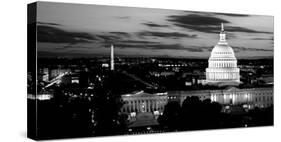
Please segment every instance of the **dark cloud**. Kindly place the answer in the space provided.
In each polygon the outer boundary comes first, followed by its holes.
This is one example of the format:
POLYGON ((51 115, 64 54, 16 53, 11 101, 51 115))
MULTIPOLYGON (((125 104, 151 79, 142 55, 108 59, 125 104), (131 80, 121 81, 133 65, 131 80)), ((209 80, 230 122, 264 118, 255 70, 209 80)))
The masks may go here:
POLYGON ((121 40, 114 43, 114 44, 116 48, 147 48, 149 46, 157 44, 160 44, 160 42, 156 42, 141 40, 121 40))
POLYGON ((166 50, 164 49, 173 50, 181 50, 185 49, 184 46, 183 46, 180 44, 157 44, 153 45, 150 45, 150 48, 155 49, 166 50))
POLYGON ((95 36, 99 38, 101 42, 118 42, 118 41, 130 38, 132 36, 128 33, 124 32, 103 32, 105 33, 96 34, 95 36))
POLYGON ((142 23, 145 25, 149 27, 169 27, 169 25, 163 25, 157 24, 150 22, 148 23, 142 23))
POLYGON ((175 25, 181 27, 195 31, 209 33, 219 33, 219 31, 220 27, 218 26, 201 26, 187 25, 176 23, 175 24, 175 25))
POLYGON ((228 16, 235 17, 246 17, 251 16, 246 14, 241 14, 227 13, 215 13, 213 14, 220 15, 228 16))
POLYGON ((253 30, 241 27, 230 26, 226 26, 225 29, 226 31, 233 32, 238 32, 253 33, 261 33, 268 34, 272 34, 272 32, 260 31, 253 30))
POLYGON ((216 26, 221 24, 219 23, 229 23, 229 21, 219 18, 210 16, 206 16, 197 14, 189 14, 187 15, 172 15, 168 17, 168 21, 174 22, 178 24, 188 25, 195 26, 209 26, 211 25, 216 26))
POLYGON ((213 16, 220 15, 234 17, 248 17, 252 15, 242 14, 228 13, 223 13, 209 12, 194 11, 183 11, 187 14, 195 14, 207 16, 213 16))
POLYGON ((198 36, 194 34, 192 35, 187 34, 176 32, 156 32, 146 31, 142 31, 144 32, 139 32, 138 35, 141 36, 150 36, 161 37, 176 38, 184 37, 187 38, 195 38, 198 36))
POLYGON ((114 47, 119 48, 138 48, 147 49, 151 49, 150 46, 154 44, 140 44, 126 43, 116 43, 115 42, 114 47))
POLYGON ((274 40, 272 36, 271 38, 251 38, 251 40, 274 40))
POLYGON ((114 42, 119 40, 121 38, 119 36, 113 35, 108 35, 105 34, 101 35, 94 35, 100 39, 102 39, 101 43, 102 42, 104 41, 107 42, 114 42))
MULTIPOLYGON (((201 32, 212 33, 219 33, 221 23, 225 23, 226 25, 231 22, 224 19, 208 15, 190 14, 184 15, 174 15, 168 16, 168 21, 173 22, 174 25, 192 30, 201 32)), ((230 32, 236 32, 255 33, 259 33, 272 34, 272 32, 260 31, 258 31, 246 28, 234 26, 225 26, 225 31, 230 32)), ((239 16, 236 14, 228 14, 226 15, 239 16)))
POLYGON ((149 41, 143 40, 123 40, 118 42, 119 43, 129 43, 132 44, 130 43, 135 44, 159 44, 160 42, 149 41))
POLYGON ((61 26, 61 24, 54 23, 48 22, 42 22, 38 21, 37 24, 42 25, 46 25, 57 26, 61 26))
POLYGON ((130 34, 125 32, 109 32, 110 34, 114 34, 119 36, 130 37, 130 34))
POLYGON ((60 43, 64 43, 68 44, 65 46, 67 47, 74 44, 81 43, 100 42, 100 43, 109 42, 117 42, 124 39, 128 39, 130 36, 130 34, 125 32, 107 32, 95 34, 92 34, 84 32, 78 32, 66 31, 60 28, 52 26, 42 25, 38 25, 38 41, 41 42, 60 43))
POLYGON ((250 51, 266 51, 264 52, 268 51, 272 52, 274 50, 272 49, 263 49, 253 48, 239 47, 235 46, 231 48, 236 52, 250 51))
POLYGON ((92 35, 88 33, 82 32, 72 32, 63 30, 55 27, 43 25, 38 25, 37 28, 38 29, 37 36, 37 40, 40 42, 60 43, 69 43, 73 44, 78 43, 86 43, 91 41, 92 40, 96 40, 96 38, 92 35))
POLYGON ((183 15, 174 15, 168 16, 168 21, 173 22, 174 25, 192 30, 209 33, 215 33, 219 32, 221 22, 222 23, 229 23, 229 21, 219 18, 211 16, 202 15, 196 14, 187 14, 183 15))

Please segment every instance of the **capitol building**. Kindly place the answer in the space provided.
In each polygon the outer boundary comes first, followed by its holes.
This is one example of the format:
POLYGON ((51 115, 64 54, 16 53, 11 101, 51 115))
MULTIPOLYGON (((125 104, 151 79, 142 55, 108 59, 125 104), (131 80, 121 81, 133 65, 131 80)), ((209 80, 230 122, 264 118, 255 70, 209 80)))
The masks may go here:
POLYGON ((212 50, 211 55, 208 61, 208 67, 206 70, 206 80, 205 84, 209 85, 222 86, 230 86, 228 85, 234 86, 238 86, 240 82, 240 77, 239 73, 240 71, 238 67, 237 69, 237 60, 234 53, 233 49, 230 47, 226 41, 226 35, 224 30, 223 23, 222 23, 221 27, 220 38, 219 42, 217 44, 212 50))
POLYGON ((121 113, 126 114, 128 117, 129 123, 128 128, 132 129, 135 128, 147 126, 148 128, 159 125, 156 119, 163 114, 165 107, 168 102, 172 102, 177 101, 181 106, 187 97, 197 96, 201 101, 208 99, 212 102, 216 102, 222 105, 222 112, 229 113, 233 113, 247 111, 251 110, 255 108, 265 108, 273 106, 273 87, 242 88, 238 87, 240 83, 240 70, 237 66, 237 60, 233 50, 226 41, 226 35, 223 24, 221 26, 220 39, 219 41, 212 50, 211 55, 208 61, 208 68, 206 68, 206 80, 202 84, 221 87, 220 88, 203 90, 178 90, 170 91, 159 93, 147 93, 142 90, 129 93, 121 96, 124 103, 123 107, 121 109, 121 113))

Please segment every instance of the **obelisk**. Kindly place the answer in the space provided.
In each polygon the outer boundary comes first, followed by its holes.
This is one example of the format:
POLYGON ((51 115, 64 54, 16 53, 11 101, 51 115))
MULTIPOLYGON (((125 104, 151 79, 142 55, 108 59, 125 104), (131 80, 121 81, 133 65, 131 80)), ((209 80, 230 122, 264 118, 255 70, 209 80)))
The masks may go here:
POLYGON ((111 61, 110 68, 113 72, 114 68, 114 47, 112 43, 111 46, 111 61))

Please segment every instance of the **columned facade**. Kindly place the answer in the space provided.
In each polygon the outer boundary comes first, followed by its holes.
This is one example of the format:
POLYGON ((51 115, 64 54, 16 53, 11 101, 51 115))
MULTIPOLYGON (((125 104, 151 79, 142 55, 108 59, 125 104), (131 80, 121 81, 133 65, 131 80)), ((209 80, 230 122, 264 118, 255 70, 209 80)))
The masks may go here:
POLYGON ((148 112, 152 112, 153 113, 157 112, 160 114, 164 111, 164 107, 166 104, 168 100, 168 98, 167 93, 163 93, 149 94, 142 91, 139 92, 130 94, 128 94, 122 95, 122 99, 125 103, 122 109, 121 108, 121 112, 130 113, 148 112))
POLYGON ((263 88, 251 88, 239 89, 235 87, 231 87, 221 90, 207 90, 185 91, 170 91, 166 93, 160 93, 152 94, 146 93, 142 91, 135 93, 133 93, 122 95, 122 99, 125 103, 120 111, 129 115, 133 117, 139 113, 151 113, 157 116, 161 115, 163 113, 165 105, 170 101, 178 101, 181 106, 183 102, 187 97, 196 96, 201 100, 209 99, 213 102, 216 102, 224 106, 242 105, 248 109, 252 109, 255 107, 264 108, 273 105, 273 87, 263 88))

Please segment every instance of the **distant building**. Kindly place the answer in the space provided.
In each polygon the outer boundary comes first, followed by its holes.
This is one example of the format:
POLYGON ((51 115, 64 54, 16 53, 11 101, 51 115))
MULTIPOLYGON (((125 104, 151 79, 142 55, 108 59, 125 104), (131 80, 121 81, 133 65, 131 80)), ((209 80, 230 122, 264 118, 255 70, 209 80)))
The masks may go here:
POLYGON ((239 85, 240 81, 240 71, 238 67, 237 66, 237 60, 234 53, 233 49, 230 47, 226 41, 226 35, 224 31, 223 24, 222 24, 221 28, 220 39, 218 43, 213 49, 211 53, 211 55, 208 62, 209 62, 208 68, 206 70, 206 84, 211 85, 219 86, 223 86, 234 85, 235 86, 239 85))
POLYGON ((43 75, 44 73, 43 77, 43 81, 48 82, 49 80, 49 69, 48 68, 44 68, 43 71, 43 75))
POLYGON ((162 114, 164 110, 164 106, 170 101, 178 101, 182 105, 183 101, 188 97, 195 96, 199 97, 200 100, 210 99, 212 102, 216 102, 226 107, 222 109, 227 109, 232 106, 243 106, 243 108, 248 110, 257 107, 261 108, 265 108, 273 105, 273 87, 261 88, 253 88, 239 89, 235 87, 229 87, 221 90, 205 90, 183 91, 171 91, 163 93, 158 93, 152 94, 146 93, 143 91, 135 92, 128 94, 122 95, 122 100, 126 102, 121 110, 121 112, 128 114, 131 119, 134 119, 138 113, 149 112, 157 116, 162 114))
POLYGON ((55 68, 54 69, 50 69, 49 72, 49 74, 48 78, 49 76, 49 81, 59 76, 68 72, 71 72, 71 70, 69 69, 55 68))

